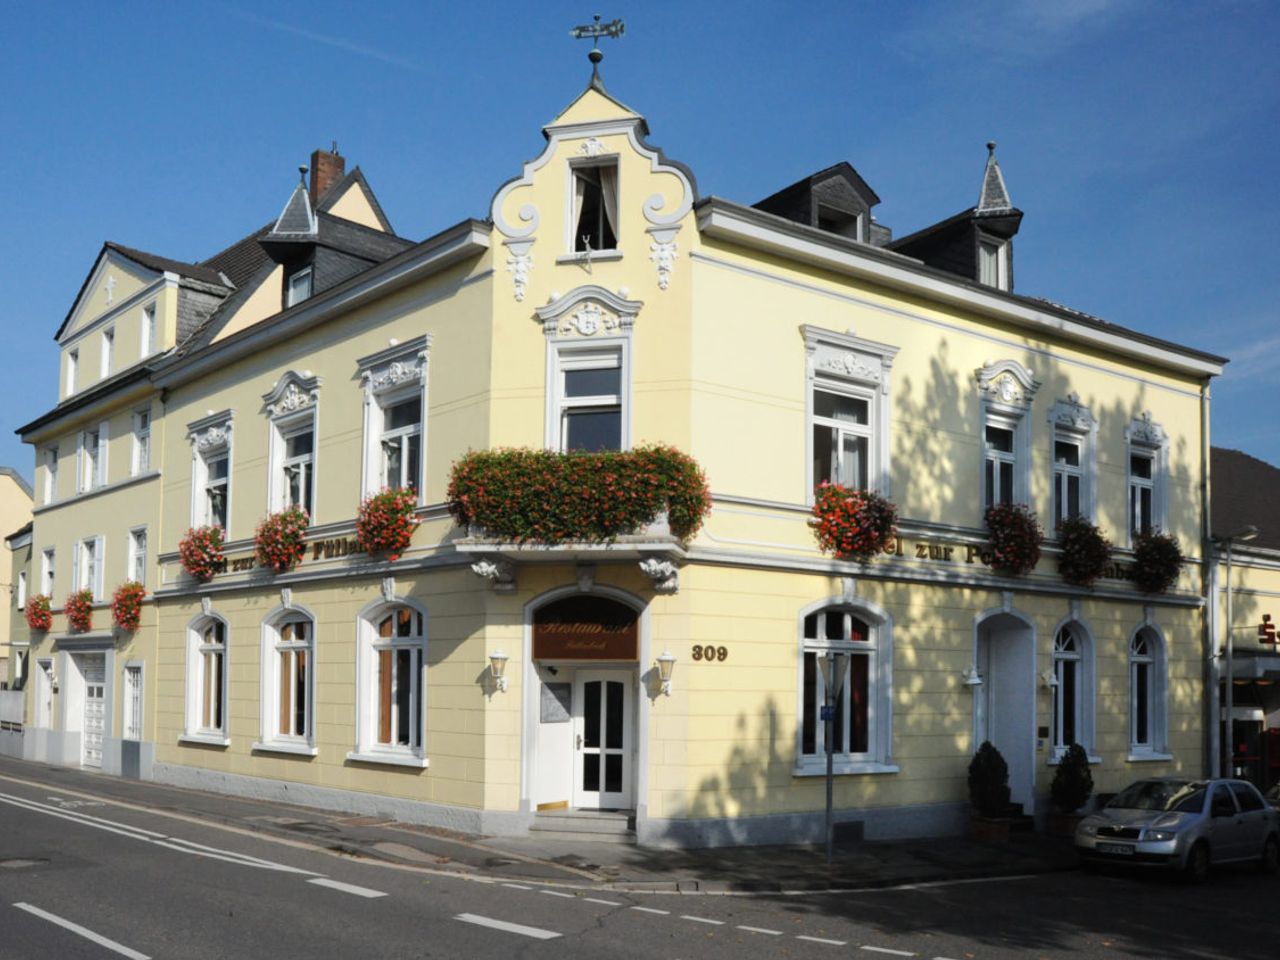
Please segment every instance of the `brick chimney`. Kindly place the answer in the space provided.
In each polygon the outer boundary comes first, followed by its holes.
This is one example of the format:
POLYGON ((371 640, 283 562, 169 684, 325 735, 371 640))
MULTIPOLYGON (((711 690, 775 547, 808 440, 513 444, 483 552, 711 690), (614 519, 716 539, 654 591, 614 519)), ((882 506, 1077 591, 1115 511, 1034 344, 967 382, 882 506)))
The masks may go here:
POLYGON ((335 141, 330 151, 315 150, 311 156, 311 164, 310 197, 313 209, 319 201, 335 183, 342 179, 345 173, 345 158, 338 153, 335 141))

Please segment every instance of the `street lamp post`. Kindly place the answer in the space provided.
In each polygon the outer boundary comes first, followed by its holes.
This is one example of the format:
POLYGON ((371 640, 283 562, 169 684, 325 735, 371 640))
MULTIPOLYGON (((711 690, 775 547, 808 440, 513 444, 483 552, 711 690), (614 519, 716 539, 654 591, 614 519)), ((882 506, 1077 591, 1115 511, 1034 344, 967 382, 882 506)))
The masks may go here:
POLYGON ((1234 544, 1248 542, 1256 538, 1259 532, 1256 526, 1248 525, 1216 539, 1226 547, 1226 573, 1227 579, 1226 602, 1226 634, 1224 646, 1225 675, 1225 716, 1221 746, 1221 772, 1224 777, 1234 776, 1234 742, 1233 719, 1234 706, 1233 681, 1234 650, 1233 633, 1233 593, 1232 552, 1234 544))
POLYGON ((849 656, 838 654, 834 651, 828 651, 825 657, 818 658, 824 684, 825 699, 822 714, 826 752, 826 796, 825 831, 826 863, 830 866, 833 859, 834 840, 833 823, 834 743, 834 722, 837 700, 841 693, 845 674, 849 665, 849 656))

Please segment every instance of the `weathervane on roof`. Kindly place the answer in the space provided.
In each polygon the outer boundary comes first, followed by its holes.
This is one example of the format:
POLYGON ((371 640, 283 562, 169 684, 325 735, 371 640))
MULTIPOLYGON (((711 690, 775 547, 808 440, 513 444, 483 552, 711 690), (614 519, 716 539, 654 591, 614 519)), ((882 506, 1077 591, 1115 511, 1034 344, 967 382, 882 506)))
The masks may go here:
POLYGON ((603 58, 603 53, 599 50, 598 42, 601 37, 620 39, 625 31, 625 23, 620 19, 615 19, 608 23, 601 23, 601 15, 594 15, 594 23, 574 27, 569 34, 575 39, 593 39, 593 47, 588 56, 593 66, 592 83, 600 83, 598 66, 603 58))

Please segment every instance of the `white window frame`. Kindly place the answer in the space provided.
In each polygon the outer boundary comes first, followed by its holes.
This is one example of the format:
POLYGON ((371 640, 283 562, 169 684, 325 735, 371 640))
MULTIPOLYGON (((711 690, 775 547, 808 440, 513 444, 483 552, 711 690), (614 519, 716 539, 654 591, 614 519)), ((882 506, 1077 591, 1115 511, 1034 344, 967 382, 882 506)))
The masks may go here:
POLYGON ((96 429, 86 429, 81 431, 79 435, 78 466, 78 492, 87 492, 98 489, 106 484, 107 474, 107 456, 109 436, 109 421, 104 420, 97 425, 96 429), (90 438, 94 440, 91 445, 90 438))
POLYGON ((26 570, 18 571, 16 585, 16 608, 20 611, 25 608, 28 591, 28 574, 26 570))
MULTIPOLYGON (((899 768, 893 764, 893 622, 887 611, 876 605, 853 598, 831 598, 807 606, 800 613, 797 623, 796 723, 793 773, 798 776, 826 775, 825 723, 815 716, 815 753, 804 753, 805 701, 805 656, 808 652, 823 657, 829 650, 839 654, 854 652, 868 658, 867 751, 836 753, 833 765, 836 774, 897 773, 899 768), (820 619, 828 614, 853 616, 867 627, 867 639, 862 642, 806 636, 806 619, 813 615, 820 619)), ((826 701, 820 669, 815 662, 815 712, 826 701)), ((851 688, 848 681, 852 673, 851 666, 845 669, 845 682, 841 695, 848 706, 851 688)))
POLYGON ((314 288, 314 272, 310 265, 289 275, 286 281, 286 308, 294 306, 312 297, 314 288), (305 281, 305 291, 299 295, 299 291, 302 281, 305 281))
POLYGON ((56 443, 43 449, 45 469, 43 497, 44 504, 49 504, 57 500, 57 485, 59 470, 59 447, 56 443))
POLYGON ((152 303, 143 307, 140 319, 140 356, 145 359, 155 353, 157 346, 156 305, 152 303))
POLYGON ((555 404, 549 425, 553 438, 550 448, 564 451, 566 439, 566 418, 571 410, 601 410, 617 409, 619 420, 619 450, 630 449, 629 408, 628 402, 629 386, 626 382, 628 365, 624 357, 628 344, 624 341, 593 340, 589 343, 560 344, 555 352, 552 388, 555 404), (619 372, 619 393, 582 397, 566 397, 564 388, 565 372, 616 368, 619 372))
POLYGON ((124 664, 122 672, 122 739, 132 741, 141 741, 144 737, 143 725, 145 698, 145 664, 141 661, 129 661, 124 664))
MULTIPOLYGON (((813 504, 813 489, 827 477, 815 476, 814 427, 820 423, 814 412, 814 396, 816 389, 845 395, 868 401, 867 446, 868 461, 867 470, 868 488, 887 497, 891 497, 890 391, 892 363, 898 351, 896 347, 807 325, 801 328, 805 339, 806 357, 805 412, 805 503, 813 504)), ((842 429, 848 429, 850 425, 834 422, 842 429)))
POLYGON ((232 478, 233 416, 231 410, 224 410, 188 424, 188 436, 192 449, 192 463, 191 526, 196 527, 210 525, 214 522, 209 506, 208 492, 211 486, 209 464, 225 457, 227 463, 226 480, 217 482, 224 488, 224 505, 226 523, 223 527, 225 536, 229 539, 233 489, 232 478))
MULTIPOLYGON (((568 166, 568 181, 566 189, 566 250, 571 257, 593 257, 597 254, 619 255, 621 251, 622 202, 621 167, 619 154, 601 154, 596 156, 570 159, 568 166), (577 184, 580 179, 580 170, 613 168, 614 174, 614 199, 615 221, 613 228, 615 243, 612 247, 592 248, 588 251, 578 249, 580 211, 578 207, 577 184)), ((606 217, 607 202, 604 195, 606 188, 602 185, 601 210, 600 214, 602 219, 606 217)))
POLYGON ((415 398, 419 399, 421 414, 419 425, 418 504, 424 504, 427 455, 428 397, 428 382, 431 336, 425 335, 357 360, 358 371, 363 387, 363 401, 362 498, 376 493, 384 487, 383 438, 386 410, 398 403, 415 398))
POLYGON ((986 463, 995 451, 987 451, 987 426, 1013 431, 1013 452, 1007 455, 1000 454, 999 458, 1013 464, 1012 504, 1029 503, 1031 494, 1031 422, 1029 414, 1034 397, 1040 385, 1029 369, 1012 358, 984 365, 975 372, 980 398, 980 414, 979 429, 981 506, 985 510, 989 498, 986 463))
POLYGON ((75 393, 77 388, 79 351, 77 347, 67 351, 66 374, 66 388, 65 395, 69 396, 75 393))
POLYGON ((314 515, 317 443, 315 433, 314 416, 307 414, 291 419, 278 421, 274 425, 278 435, 279 455, 273 477, 277 498, 272 510, 282 510, 292 506, 300 506, 310 517, 314 515), (307 435, 311 437, 310 451, 291 456, 287 454, 289 441, 307 435), (291 494, 292 478, 296 473, 298 478, 299 500, 295 503, 291 494))
POLYGON ((287 468, 308 459, 310 464, 309 505, 307 509, 313 524, 316 520, 318 497, 318 476, 319 428, 318 391, 321 384, 320 378, 288 371, 264 397, 269 418, 267 508, 272 513, 282 511, 288 504, 287 468), (312 450, 307 458, 294 458, 298 463, 286 462, 285 454, 288 438, 306 432, 312 433, 312 450))
POLYGON ((128 553, 127 579, 146 585, 147 581, 147 526, 132 527, 129 532, 128 553))
MULTIPOLYGON (((347 755, 348 759, 361 762, 390 764, 423 768, 428 766, 427 744, 430 734, 428 722, 429 690, 428 641, 430 626, 426 608, 408 598, 391 596, 368 605, 357 618, 357 731, 356 749, 347 755), (408 648, 416 652, 420 663, 415 690, 411 688, 411 712, 421 716, 421 742, 409 745, 381 742, 381 696, 379 654, 384 650, 408 648), (377 634, 382 619, 401 608, 409 610, 413 616, 421 618, 422 636, 386 641, 377 634)), ((398 735, 393 732, 391 739, 396 740, 398 735)))
POLYGON ((1096 516, 1097 438, 1098 423, 1088 408, 1081 404, 1077 395, 1071 394, 1067 399, 1057 401, 1049 413, 1049 461, 1051 472, 1049 514, 1053 527, 1057 525, 1057 499, 1060 485, 1064 509, 1067 502, 1065 477, 1078 476, 1080 480, 1080 515, 1092 522, 1096 516), (1056 452, 1058 442, 1074 443, 1079 449, 1079 468, 1065 467, 1057 463, 1056 452))
POLYGON ((100 378, 105 379, 110 376, 114 367, 115 353, 115 328, 111 326, 104 329, 101 334, 100 351, 100 378))
POLYGON ((133 412, 133 439, 131 465, 131 476, 137 476, 152 469, 152 414, 149 406, 133 412))
POLYGON ((184 740, 222 746, 229 745, 228 707, 230 630, 227 621, 214 613, 200 615, 187 626, 187 652, 184 740), (219 681, 216 690, 211 691, 207 669, 213 655, 221 656, 219 681), (221 628, 221 643, 206 642, 206 630, 221 628), (204 723, 205 715, 220 722, 204 723), (209 696, 210 692, 217 696, 216 703, 209 696))
POLYGON ((56 549, 51 547, 43 549, 41 553, 40 590, 41 594, 52 599, 55 584, 56 562, 56 549))
MULTIPOLYGON (((318 752, 315 746, 315 687, 316 617, 300 606, 277 607, 262 623, 261 673, 261 719, 260 740, 251 748, 258 751, 291 753, 313 756, 318 752), (279 729, 282 694, 281 654, 296 658, 300 653, 304 655, 304 730, 300 733, 284 733, 279 729), (284 639, 283 632, 287 626, 306 624, 304 640, 284 639)), ((289 696, 297 695, 291 684, 289 696)))
POLYGON ((1058 624, 1051 635, 1051 658, 1053 683, 1050 688, 1050 763, 1057 763, 1064 755, 1069 742, 1065 740, 1064 719, 1066 706, 1063 702, 1064 680, 1066 671, 1075 671, 1075 703, 1072 707, 1075 735, 1074 742, 1080 744, 1092 762, 1098 762, 1094 756, 1096 697, 1095 647, 1092 632, 1083 621, 1069 617, 1058 624), (1069 637, 1074 644, 1074 650, 1066 650, 1064 638, 1069 637))
POLYGON ((1004 291, 1009 291, 1010 284, 1009 242, 991 237, 984 234, 979 234, 977 254, 978 258, 978 281, 983 284, 1004 291))
POLYGON ((1149 412, 1131 421, 1125 431, 1126 445, 1125 471, 1127 480, 1126 493, 1126 544, 1132 548, 1135 541, 1135 523, 1137 519, 1134 514, 1135 487, 1141 487, 1151 490, 1151 509, 1150 526, 1152 530, 1163 530, 1167 526, 1169 474, 1168 437, 1162 426, 1152 421, 1149 412), (1133 476, 1131 464, 1134 456, 1150 457, 1152 464, 1152 477, 1148 480, 1133 476))
POLYGON ((73 546, 73 593, 87 588, 92 591, 94 602, 101 602, 103 598, 105 557, 104 548, 104 538, 100 535, 95 535, 76 542, 73 546))
POLYGON ((1168 689, 1166 643, 1162 633, 1149 618, 1134 630, 1129 639, 1128 655, 1129 709, 1129 761, 1158 760, 1169 760, 1173 757, 1168 751, 1168 689), (1143 670, 1147 672, 1147 703, 1141 704, 1138 694, 1138 673, 1143 670), (1145 742, 1138 740, 1140 712, 1146 713, 1147 738, 1145 742), (1140 651, 1138 644, 1145 640, 1145 650, 1140 651))

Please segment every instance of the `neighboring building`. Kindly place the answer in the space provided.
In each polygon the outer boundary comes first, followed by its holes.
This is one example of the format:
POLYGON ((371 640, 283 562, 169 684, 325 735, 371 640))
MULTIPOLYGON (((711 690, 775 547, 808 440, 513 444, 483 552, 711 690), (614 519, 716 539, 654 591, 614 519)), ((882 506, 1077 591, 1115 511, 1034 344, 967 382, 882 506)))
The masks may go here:
POLYGON ((336 154, 313 155, 311 188, 298 187, 275 222, 199 265, 106 246, 61 332, 64 401, 21 432, 39 451, 33 547, 60 606, 70 581, 109 592, 136 568, 154 593, 137 634, 66 632, 61 614, 49 636, 34 636, 26 755, 56 762, 97 764, 173 783, 378 813, 484 832, 520 833, 580 807, 630 810, 638 840, 653 845, 812 840, 822 827, 824 756, 818 661, 834 649, 853 664, 836 717, 836 809, 872 837, 958 832, 967 817, 966 766, 975 747, 990 738, 1007 757, 1014 801, 1041 810, 1058 755, 1072 740, 1087 746, 1101 792, 1141 775, 1202 771, 1205 641, 1201 571, 1206 515, 1208 384, 1224 360, 1013 291, 1012 246, 1020 221, 991 150, 975 207, 898 241, 870 215, 879 198, 848 163, 826 168, 752 207, 698 194, 692 172, 647 143, 647 122, 593 82, 547 128, 545 149, 496 192, 483 220, 465 220, 417 244, 395 237, 362 177, 342 177, 336 154), (516 546, 456 529, 444 508, 451 464, 471 448, 624 448, 659 440, 692 454, 708 474, 715 506, 703 530, 685 545, 659 529, 604 545, 516 546), (1079 512, 1097 520, 1127 557, 1130 531, 1156 526, 1174 533, 1191 562, 1167 595, 1141 596, 1121 573, 1080 590, 1058 577, 1052 543, 1032 575, 1006 578, 982 565, 986 504, 1028 502, 1044 520, 1079 512), (825 479, 880 490, 901 508, 899 550, 864 565, 819 553, 808 523, 814 486, 825 479), (359 501, 388 483, 416 486, 421 522, 409 551, 393 562, 352 551, 359 501), (253 564, 255 524, 288 503, 307 507, 313 524, 302 565, 278 577, 253 564), (183 573, 175 547, 189 525, 225 526, 229 569, 202 585, 183 573), (125 353, 154 303, 154 349, 125 353), (670 696, 662 696, 654 662, 667 651, 676 659, 670 696), (564 633, 585 630, 611 638, 585 651, 564 633), (498 651, 511 655, 504 688, 488 672, 498 651), (142 412, 149 440, 145 470, 137 468, 142 412), (129 537, 146 528, 141 566, 129 537))
MULTIPOLYGON (((0 467, 0 531, 14 532, 30 522, 32 515, 32 490, 23 476, 10 467, 0 467)), ((15 562, 10 562, 3 579, 8 589, 8 603, 0 605, 0 686, 6 685, 10 676, 12 653, 10 646, 11 628, 19 619, 14 613, 22 609, 25 576, 15 562)), ((9 560, 17 561, 16 555, 9 560)))
MULTIPOLYGON (((1228 629, 1232 639, 1232 769, 1265 790, 1280 779, 1280 547, 1280 468, 1235 450, 1212 448, 1213 489, 1211 506, 1215 561, 1211 573, 1210 633, 1215 639, 1215 677, 1226 678, 1225 658, 1228 629), (1226 538, 1232 538, 1229 582, 1226 538), (1230 616, 1228 612, 1227 584, 1231 583, 1230 616)), ((1222 729, 1226 712, 1226 687, 1219 681, 1211 713, 1222 729)), ((1215 749, 1214 762, 1221 765, 1221 756, 1215 749)))

